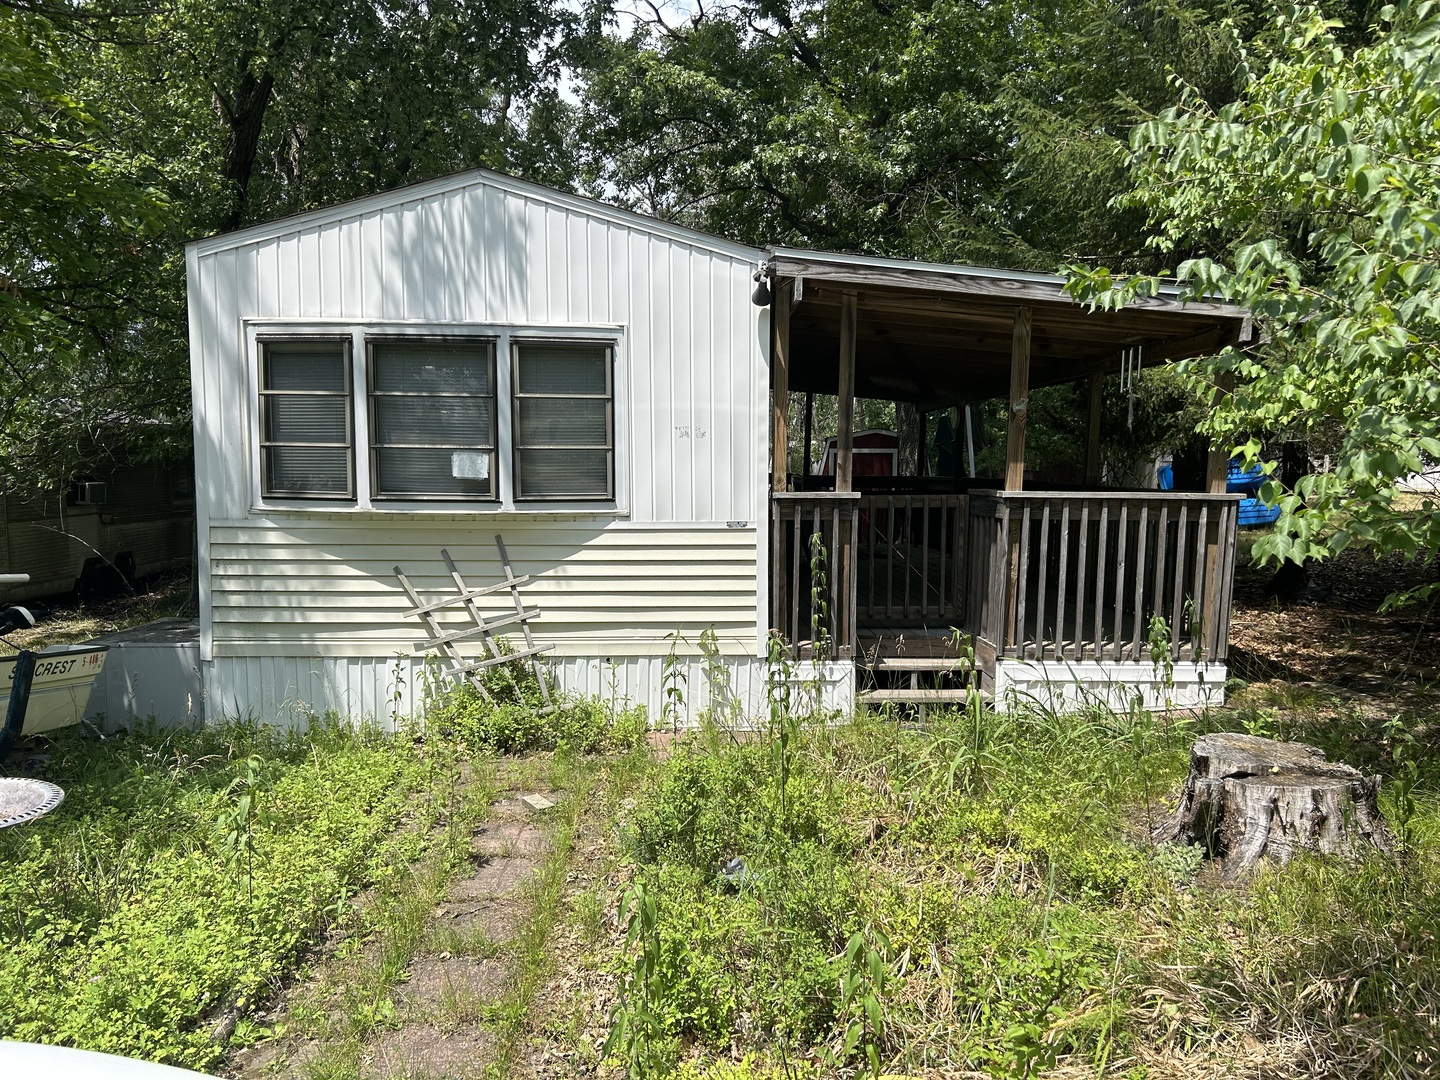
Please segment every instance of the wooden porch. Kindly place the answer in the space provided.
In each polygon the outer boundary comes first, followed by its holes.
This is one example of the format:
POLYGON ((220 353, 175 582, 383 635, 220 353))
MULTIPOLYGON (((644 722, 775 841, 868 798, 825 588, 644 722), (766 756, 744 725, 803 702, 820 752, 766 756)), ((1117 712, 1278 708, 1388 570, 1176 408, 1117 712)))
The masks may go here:
POLYGON ((1211 452, 1204 492, 1105 490, 1099 484, 1099 407, 1103 377, 1128 363, 1170 361, 1247 340, 1250 322, 1239 308, 1157 297, 1115 312, 1087 312, 1065 296, 1059 280, 1048 276, 781 252, 770 262, 774 393, 770 559, 771 623, 798 657, 854 661, 862 676, 862 700, 953 701, 994 685, 997 664, 1010 660, 1038 665, 1201 664, 1225 660, 1238 498, 1224 494, 1226 453, 1211 452), (926 412, 1004 394, 1008 402, 1004 477, 925 476, 923 452, 909 474, 882 482, 854 475, 854 410, 858 386, 865 395, 914 405, 924 445, 926 412), (1090 405, 1083 457, 1087 491, 1024 491, 1026 415, 1031 387, 1085 381, 1090 405), (816 478, 789 469, 787 415, 791 392, 807 394, 804 461, 810 463, 810 398, 832 392, 839 402, 832 491, 800 490, 816 478))

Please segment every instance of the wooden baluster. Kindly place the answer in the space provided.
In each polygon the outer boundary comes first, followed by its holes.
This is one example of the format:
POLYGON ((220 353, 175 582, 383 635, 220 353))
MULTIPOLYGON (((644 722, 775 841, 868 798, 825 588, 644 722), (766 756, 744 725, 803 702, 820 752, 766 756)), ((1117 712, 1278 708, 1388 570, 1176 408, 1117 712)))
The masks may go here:
POLYGON ((886 575, 886 620, 893 618, 894 548, 896 527, 895 520, 895 502, 893 494, 887 496, 886 537, 887 558, 886 575))
POLYGON ((1170 652, 1172 660, 1179 658, 1179 637, 1183 608, 1183 585, 1185 573, 1185 551, 1187 540, 1187 526, 1188 504, 1182 500, 1178 517, 1176 542, 1174 546, 1175 564, 1173 574, 1173 602, 1170 626, 1170 652))
POLYGON ((1145 584, 1147 564, 1149 502, 1141 502, 1137 541, 1135 585, 1135 614, 1133 640, 1129 658, 1138 661, 1141 657, 1142 628, 1145 622, 1144 610, 1145 584))
POLYGON ((796 658, 800 657, 800 643, 801 635, 800 608, 801 578, 800 574, 803 525, 803 506, 797 501, 794 505, 794 521, 792 559, 792 600, 791 604, 793 643, 796 658))
POLYGON ((865 498, 862 503, 867 507, 869 540, 868 545, 868 600, 865 612, 868 618, 874 618, 875 600, 876 527, 877 498, 872 495, 865 498))
POLYGON ((928 509, 929 501, 928 496, 921 496, 921 516, 922 520, 921 531, 920 558, 921 562, 920 601, 920 616, 923 622, 928 616, 929 546, 929 526, 928 509))
POLYGON ((1046 631, 1045 614, 1047 605, 1049 541, 1051 510, 1051 503, 1049 499, 1045 499, 1042 506, 1039 545, 1039 573, 1037 585, 1035 620, 1036 624, 1035 639, 1035 658, 1042 661, 1045 657, 1047 636, 1046 631))
POLYGON ((1187 658, 1193 662, 1201 659, 1204 652, 1202 636, 1208 625, 1208 604, 1204 590, 1207 583, 1205 574, 1206 566, 1209 514, 1209 504, 1201 502, 1197 526, 1196 547, 1196 558, 1194 572, 1191 628, 1187 643, 1187 658), (1201 625, 1195 626, 1197 619, 1201 625))
POLYGON ((1087 559, 1088 534, 1091 500, 1087 498, 1082 501, 1079 529, 1077 565, 1077 593, 1075 611, 1075 637, 1072 653, 1073 658, 1077 661, 1084 660, 1084 608, 1088 578, 1087 559))
POLYGON ((1058 585, 1054 658, 1058 660, 1064 659, 1065 645, 1065 623, 1069 561, 1070 509, 1070 498, 1062 501, 1059 529, 1059 540, 1060 558, 1058 574, 1058 585))
POLYGON ((1115 620, 1112 659, 1119 661, 1122 657, 1124 650, 1123 618, 1126 589, 1126 557, 1129 501, 1121 501, 1117 532, 1117 548, 1115 582, 1115 620))
POLYGON ((993 608, 996 612, 998 636, 994 642, 1003 655, 1014 656, 1016 634, 1013 617, 1014 613, 1008 602, 1010 571, 1010 505, 1008 500, 1000 500, 1000 522, 996 532, 998 544, 992 557, 992 565, 997 571, 990 574, 993 608))
POLYGON ((1014 655, 1024 658, 1028 655, 1028 649, 1025 629, 1028 586, 1029 546, 1031 519, 1031 504, 1029 499, 1021 500, 1021 525, 1017 561, 1015 599, 1014 643, 1017 650, 1014 655))
POLYGON ((1108 540, 1109 510, 1109 500, 1101 500, 1098 527, 1096 569, 1096 589, 1093 624, 1094 635, 1092 643, 1094 659, 1098 661, 1104 659, 1103 644, 1103 627, 1107 563, 1106 559, 1108 540))
MULTIPOLYGON (((1159 521, 1156 532, 1155 567, 1153 577, 1153 592, 1155 608, 1155 614, 1163 619, 1166 613, 1165 606, 1166 593, 1164 586, 1167 580, 1165 572, 1169 549, 1168 533, 1169 529, 1169 502, 1164 500, 1161 504, 1159 521)), ((1146 637, 1148 641, 1149 628, 1147 624, 1146 637)))

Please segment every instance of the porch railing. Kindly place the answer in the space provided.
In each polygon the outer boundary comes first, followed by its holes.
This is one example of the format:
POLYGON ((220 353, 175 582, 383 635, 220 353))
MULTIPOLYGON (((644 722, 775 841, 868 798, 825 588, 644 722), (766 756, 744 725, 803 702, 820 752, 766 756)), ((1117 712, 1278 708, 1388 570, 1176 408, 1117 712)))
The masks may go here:
POLYGON ((871 627, 928 625, 958 627, 964 615, 964 573, 967 546, 968 496, 963 494, 865 494, 858 503, 857 608, 860 626, 871 627))
POLYGON ((861 496, 857 493, 800 492, 772 494, 771 529, 771 622, 798 657, 819 659, 848 659, 854 657, 857 633, 855 589, 861 496))
POLYGON ((1065 493, 1011 492, 971 495, 970 506, 967 629, 974 633, 982 663, 997 656, 1056 661, 1158 660, 1223 660, 1226 655, 1234 562, 1237 496, 1162 492, 1065 493))

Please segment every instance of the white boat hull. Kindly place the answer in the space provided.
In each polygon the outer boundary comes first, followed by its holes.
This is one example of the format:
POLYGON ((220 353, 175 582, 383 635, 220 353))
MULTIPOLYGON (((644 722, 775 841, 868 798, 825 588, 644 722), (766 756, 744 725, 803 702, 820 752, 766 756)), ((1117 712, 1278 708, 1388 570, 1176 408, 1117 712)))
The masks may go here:
MULTIPOLYGON (((95 681, 104 668, 107 646, 75 645, 52 647, 38 653, 22 733, 26 736, 39 734, 79 723, 83 716, 95 681)), ((0 688, 4 689, 0 703, 0 727, 8 713, 11 684, 13 680, 16 660, 14 655, 0 658, 0 688)))

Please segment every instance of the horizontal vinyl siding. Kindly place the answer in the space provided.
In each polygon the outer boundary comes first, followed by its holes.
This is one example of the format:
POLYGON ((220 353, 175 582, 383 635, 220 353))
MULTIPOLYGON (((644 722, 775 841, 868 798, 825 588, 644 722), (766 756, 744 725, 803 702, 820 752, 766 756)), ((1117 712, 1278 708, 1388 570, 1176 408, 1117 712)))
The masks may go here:
MULTIPOLYGON (((427 603, 458 591, 440 557, 441 547, 449 550, 469 588, 486 587, 505 578, 493 537, 502 533, 515 575, 531 577, 520 589, 525 606, 541 610, 531 625, 537 640, 556 644, 556 656, 665 655, 677 630, 689 640, 680 650, 692 653, 700 632, 712 627, 725 654, 753 656, 758 635, 756 532, 752 529, 654 529, 616 525, 468 522, 436 523, 409 516, 366 527, 334 522, 212 525, 209 531, 210 593, 215 656, 392 656, 411 653, 426 638, 420 619, 403 614, 411 606, 392 569, 398 564, 427 603)), ((489 618, 514 612, 509 590, 476 600, 489 618)), ((472 625, 462 608, 437 613, 444 628, 454 631, 472 625)), ((518 643, 523 631, 514 624, 498 632, 518 643)), ((467 655, 479 652, 478 642, 461 642, 459 648, 467 655)))

